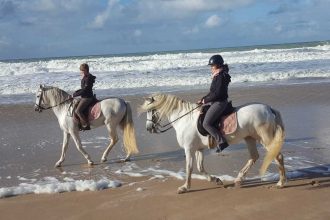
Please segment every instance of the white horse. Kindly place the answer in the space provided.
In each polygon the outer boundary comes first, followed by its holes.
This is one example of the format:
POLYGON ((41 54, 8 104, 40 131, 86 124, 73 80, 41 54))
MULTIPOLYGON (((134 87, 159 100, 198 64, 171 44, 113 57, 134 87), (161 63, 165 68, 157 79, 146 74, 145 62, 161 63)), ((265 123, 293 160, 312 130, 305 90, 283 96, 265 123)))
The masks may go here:
MULTIPOLYGON (((199 113, 197 104, 191 103, 181 100, 175 96, 162 94, 157 94, 147 98, 140 108, 140 110, 147 113, 146 127, 149 132, 156 133, 160 130, 160 121, 165 117, 171 124, 176 132, 177 140, 180 146, 185 150, 186 162, 186 179, 185 184, 178 188, 178 193, 183 193, 188 191, 191 186, 191 177, 194 159, 193 157, 194 153, 197 161, 197 167, 200 172, 206 176, 209 181, 219 181, 214 177, 210 176, 205 170, 203 164, 203 149, 208 148, 208 137, 202 136, 197 129, 197 121, 199 113)), ((266 148, 267 152, 260 171, 260 175, 263 175, 274 158, 279 166, 280 177, 277 186, 282 188, 286 181, 283 156, 280 152, 284 141, 284 126, 279 112, 267 105, 263 104, 248 104, 236 108, 237 114, 237 129, 234 133, 224 136, 230 145, 240 142, 243 138, 247 145, 250 157, 245 166, 240 171, 235 180, 235 185, 240 186, 244 178, 251 166, 255 163, 259 156, 256 145, 258 141, 266 148)))
MULTIPOLYGON (((91 128, 99 127, 105 125, 109 133, 110 139, 110 143, 102 155, 101 162, 105 162, 107 160, 107 156, 112 148, 118 142, 117 128, 118 124, 123 131, 123 142, 125 150, 127 154, 125 161, 130 159, 131 154, 139 153, 136 142, 135 132, 130 104, 119 98, 110 98, 101 101, 101 116, 90 122, 91 128)), ((48 109, 53 109, 63 133, 63 141, 61 157, 55 165, 56 167, 60 167, 64 160, 68 146, 69 138, 72 137, 75 143, 77 148, 83 155, 87 159, 88 165, 92 165, 93 162, 87 152, 83 149, 79 135, 78 123, 72 116, 69 111, 69 109, 74 99, 70 98, 70 95, 61 89, 54 87, 47 87, 41 85, 36 94, 36 98, 35 111, 40 111, 48 109)))

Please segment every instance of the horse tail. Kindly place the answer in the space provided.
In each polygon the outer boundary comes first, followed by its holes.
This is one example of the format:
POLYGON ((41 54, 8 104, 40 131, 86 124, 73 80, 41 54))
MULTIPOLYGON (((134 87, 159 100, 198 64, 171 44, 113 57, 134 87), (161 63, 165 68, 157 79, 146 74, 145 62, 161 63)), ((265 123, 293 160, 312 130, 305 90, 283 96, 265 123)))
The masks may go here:
POLYGON ((139 153, 136 141, 135 131, 132 114, 132 110, 130 104, 127 102, 125 102, 126 106, 126 113, 122 121, 121 120, 121 125, 123 128, 123 142, 125 150, 128 155, 135 154, 139 153))
POLYGON ((264 175, 268 167, 275 158, 277 157, 281 150, 284 142, 285 134, 285 130, 284 125, 280 112, 276 110, 271 108, 272 113, 275 115, 275 126, 273 138, 267 146, 267 152, 262 165, 260 169, 260 176, 264 175))

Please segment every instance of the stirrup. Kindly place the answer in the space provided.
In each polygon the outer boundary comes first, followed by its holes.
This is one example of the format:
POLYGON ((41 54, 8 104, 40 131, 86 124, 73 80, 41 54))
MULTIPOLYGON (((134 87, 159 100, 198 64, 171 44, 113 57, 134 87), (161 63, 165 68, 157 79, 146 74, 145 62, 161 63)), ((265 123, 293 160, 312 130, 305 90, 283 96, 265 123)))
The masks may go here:
POLYGON ((83 126, 80 124, 79 123, 78 127, 80 131, 82 131, 91 130, 90 125, 83 126))
POLYGON ((88 126, 82 126, 81 129, 85 131, 86 130, 91 130, 90 125, 86 125, 88 126))

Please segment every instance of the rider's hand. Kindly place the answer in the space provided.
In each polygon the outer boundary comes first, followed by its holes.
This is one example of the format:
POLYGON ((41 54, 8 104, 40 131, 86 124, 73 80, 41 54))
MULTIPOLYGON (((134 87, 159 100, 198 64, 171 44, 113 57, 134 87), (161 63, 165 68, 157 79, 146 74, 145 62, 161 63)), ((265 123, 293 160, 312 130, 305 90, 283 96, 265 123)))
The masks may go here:
POLYGON ((204 99, 200 100, 196 103, 200 105, 203 104, 204 104, 204 99))

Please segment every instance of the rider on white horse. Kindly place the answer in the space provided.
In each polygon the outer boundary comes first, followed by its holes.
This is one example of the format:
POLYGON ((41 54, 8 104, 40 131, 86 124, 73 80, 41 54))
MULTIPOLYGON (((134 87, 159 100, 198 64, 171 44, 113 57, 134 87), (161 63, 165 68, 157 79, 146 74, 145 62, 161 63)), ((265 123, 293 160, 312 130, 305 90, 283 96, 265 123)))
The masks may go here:
POLYGON ((82 130, 90 130, 90 127, 88 119, 86 115, 85 116, 85 112, 93 101, 94 97, 92 88, 95 81, 96 77, 89 73, 89 68, 88 64, 84 63, 80 65, 80 72, 82 77, 81 82, 81 89, 78 90, 74 92, 73 97, 80 96, 81 96, 81 99, 75 111, 80 120, 82 130))
POLYGON ((205 129, 218 143, 216 152, 220 152, 228 146, 226 139, 222 136, 217 124, 220 120, 221 117, 227 106, 228 102, 228 86, 231 81, 231 76, 228 74, 229 70, 228 65, 223 63, 224 61, 221 55, 215 55, 210 58, 208 63, 211 67, 212 81, 210 88, 210 92, 205 96, 197 103, 201 104, 205 104, 210 103, 211 105, 209 109, 206 113, 205 118, 203 122, 203 126, 205 129))

